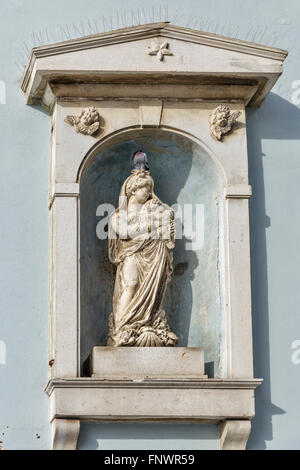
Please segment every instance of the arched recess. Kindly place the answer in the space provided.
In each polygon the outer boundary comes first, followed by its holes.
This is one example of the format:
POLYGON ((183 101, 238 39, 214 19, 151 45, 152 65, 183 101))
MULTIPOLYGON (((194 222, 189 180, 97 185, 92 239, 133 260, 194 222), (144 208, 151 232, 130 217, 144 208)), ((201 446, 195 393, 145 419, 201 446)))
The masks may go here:
POLYGON ((221 232, 223 213, 223 189, 224 181, 222 173, 207 151, 194 140, 169 129, 146 128, 136 129, 115 135, 113 139, 96 146, 85 160, 79 173, 80 195, 80 344, 81 368, 95 345, 105 345, 108 328, 108 316, 111 311, 115 269, 108 260, 107 247, 107 239, 99 239, 99 233, 105 224, 101 215, 101 204, 111 204, 116 208, 121 185, 130 172, 129 156, 137 149, 143 148, 149 156, 151 173, 155 183, 155 192, 162 200, 170 205, 178 204, 183 214, 177 218, 177 234, 183 225, 187 231, 189 213, 192 213, 192 229, 197 231, 197 241, 192 246, 184 229, 182 239, 177 239, 174 251, 174 273, 165 298, 165 307, 171 328, 179 335, 179 346, 204 346, 207 374, 216 377, 222 376, 224 355, 224 320, 223 297, 224 287, 221 282, 222 247, 220 241, 224 239, 221 232))
POLYGON ((119 143, 139 137, 143 135, 147 135, 154 130, 163 132, 167 132, 184 137, 198 145, 203 149, 212 160, 216 166, 218 171, 220 180, 222 180, 222 184, 226 187, 227 181, 226 172, 220 160, 206 142, 192 134, 172 126, 164 125, 157 128, 149 125, 141 127, 138 123, 134 126, 121 128, 114 132, 106 135, 98 140, 87 152, 80 164, 78 168, 76 181, 80 184, 81 177, 86 168, 99 152, 107 149, 119 143))

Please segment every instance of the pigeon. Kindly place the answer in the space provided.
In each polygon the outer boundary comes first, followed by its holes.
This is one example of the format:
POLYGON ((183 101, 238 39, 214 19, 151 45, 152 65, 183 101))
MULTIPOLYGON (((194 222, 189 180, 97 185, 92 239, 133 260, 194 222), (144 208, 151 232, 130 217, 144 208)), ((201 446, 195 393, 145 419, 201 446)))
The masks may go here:
POLYGON ((147 155, 143 150, 138 150, 140 151, 137 151, 132 155, 131 160, 132 168, 136 170, 149 170, 149 164, 148 160, 147 155))

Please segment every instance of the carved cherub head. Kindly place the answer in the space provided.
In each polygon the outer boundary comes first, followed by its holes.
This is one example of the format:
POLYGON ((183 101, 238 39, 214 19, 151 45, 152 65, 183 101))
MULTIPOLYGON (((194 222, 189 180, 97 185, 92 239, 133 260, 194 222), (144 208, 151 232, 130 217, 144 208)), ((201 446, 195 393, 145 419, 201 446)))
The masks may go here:
POLYGON ((80 115, 80 119, 83 124, 87 126, 88 126, 98 121, 99 119, 99 114, 96 109, 95 107, 90 107, 83 110, 80 115))
POLYGON ((218 140, 222 140, 223 135, 229 133, 232 128, 233 124, 241 113, 240 111, 234 112, 230 115, 230 108, 224 105, 220 105, 213 111, 210 117, 210 127, 212 136, 218 140))
POLYGON ((98 112, 95 107, 88 107, 81 111, 80 115, 70 115, 66 116, 65 121, 66 122, 71 125, 75 128, 76 132, 81 133, 87 135, 92 135, 96 133, 99 129, 100 125, 100 116, 98 112))

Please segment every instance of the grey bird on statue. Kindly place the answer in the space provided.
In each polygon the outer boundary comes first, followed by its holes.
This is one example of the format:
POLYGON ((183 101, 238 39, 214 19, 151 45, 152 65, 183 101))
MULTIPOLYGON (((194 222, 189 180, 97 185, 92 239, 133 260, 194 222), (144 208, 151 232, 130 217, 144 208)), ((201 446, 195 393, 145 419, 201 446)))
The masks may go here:
POLYGON ((147 156, 147 154, 141 150, 139 150, 134 153, 131 158, 131 162, 133 169, 140 170, 149 170, 149 164, 147 156))

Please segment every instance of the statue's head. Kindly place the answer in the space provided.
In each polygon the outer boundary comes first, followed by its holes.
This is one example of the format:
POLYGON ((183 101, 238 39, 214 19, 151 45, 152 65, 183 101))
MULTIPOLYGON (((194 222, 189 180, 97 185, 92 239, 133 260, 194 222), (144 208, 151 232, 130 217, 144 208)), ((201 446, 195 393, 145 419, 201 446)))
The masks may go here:
POLYGON ((142 170, 133 170, 131 176, 127 182, 126 187, 126 195, 128 199, 134 196, 137 203, 142 204, 146 202, 152 194, 153 190, 154 184, 153 180, 148 171, 142 170))

